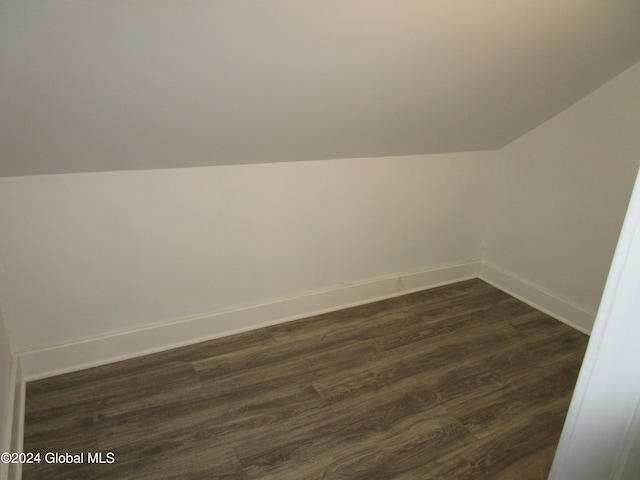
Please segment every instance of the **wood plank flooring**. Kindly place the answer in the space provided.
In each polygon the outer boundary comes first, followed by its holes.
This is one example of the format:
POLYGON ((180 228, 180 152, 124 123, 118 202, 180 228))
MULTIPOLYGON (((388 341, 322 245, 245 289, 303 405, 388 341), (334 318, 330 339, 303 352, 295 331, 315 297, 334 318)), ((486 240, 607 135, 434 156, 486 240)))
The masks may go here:
POLYGON ((29 383, 27 389, 24 452, 85 453, 82 464, 34 464, 24 466, 23 479, 128 479, 370 479, 546 479, 548 474, 586 346, 588 337, 477 279, 173 350, 29 383), (87 452, 114 453, 112 464, 87 464, 87 452))

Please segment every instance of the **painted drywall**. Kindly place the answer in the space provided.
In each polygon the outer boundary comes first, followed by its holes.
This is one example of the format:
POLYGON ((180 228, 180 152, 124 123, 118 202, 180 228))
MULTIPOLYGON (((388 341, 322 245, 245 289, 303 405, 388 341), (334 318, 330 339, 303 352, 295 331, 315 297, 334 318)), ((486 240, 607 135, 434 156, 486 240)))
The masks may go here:
POLYGON ((10 341, 15 350, 33 349, 249 305, 397 273, 479 259, 487 180, 493 164, 495 152, 441 155, 300 162, 141 171, 32 176, 0 178, 0 224, 4 225, 0 242, 0 296, 10 341))
POLYGON ((483 260, 505 271, 588 311, 595 312, 598 307, 640 160, 640 63, 629 69, 554 118, 499 151, 483 247, 483 260))
POLYGON ((497 149, 557 113, 640 59, 640 2, 600 0, 436 1, 395 0, 323 1, 277 0, 187 0, 83 1, 3 0, 0 4, 0 172, 1 176, 178 167, 455 152, 497 149))

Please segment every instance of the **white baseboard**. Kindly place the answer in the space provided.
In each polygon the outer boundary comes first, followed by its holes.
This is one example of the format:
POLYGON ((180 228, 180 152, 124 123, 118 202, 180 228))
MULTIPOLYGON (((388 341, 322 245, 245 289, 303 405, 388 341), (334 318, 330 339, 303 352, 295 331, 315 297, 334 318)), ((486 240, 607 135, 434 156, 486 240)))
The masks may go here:
POLYGON ((337 286, 332 288, 237 309, 218 312, 138 329, 89 338, 74 342, 35 350, 18 352, 25 381, 33 380, 135 357, 146 354, 178 347, 249 330, 401 295, 438 286, 477 277, 481 263, 477 260, 462 263, 432 268, 337 286))
MULTIPOLYGON (((18 356, 14 355, 16 366, 16 372, 12 422, 11 441, 11 451, 16 452, 23 452, 24 427, 26 396, 26 383, 24 379, 21 362, 18 356)), ((22 464, 11 464, 9 468, 9 480, 20 480, 22 477, 22 464)))
POLYGON ((586 334, 590 334, 595 319, 596 313, 578 305, 551 292, 513 273, 486 262, 482 262, 479 273, 479 278, 547 314, 586 334))
MULTIPOLYGON (((23 444, 24 409, 26 397, 26 391, 22 373, 20 360, 18 356, 13 355, 11 359, 9 378, 8 400, 7 404, 6 415, 7 423, 2 434, 0 449, 1 452, 21 452, 23 444)), ((0 462, 0 480, 19 480, 21 477, 21 464, 5 464, 0 462)))
MULTIPOLYGON (((13 356, 10 362, 7 396, 7 402, 5 406, 4 418, 6 419, 6 423, 3 427, 0 440, 0 452, 11 452, 11 442, 13 426, 15 393, 17 381, 17 358, 13 356)), ((0 480, 4 480, 8 479, 9 465, 2 462, 0 462, 0 480)))

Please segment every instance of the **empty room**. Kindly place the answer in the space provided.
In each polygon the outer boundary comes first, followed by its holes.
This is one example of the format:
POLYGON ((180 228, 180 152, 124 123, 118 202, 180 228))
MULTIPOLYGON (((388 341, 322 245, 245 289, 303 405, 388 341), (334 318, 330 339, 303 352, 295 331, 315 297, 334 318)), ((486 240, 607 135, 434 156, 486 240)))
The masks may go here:
POLYGON ((640 471, 639 301, 640 187, 634 187, 640 163, 640 0, 409 1, 181 0, 4 0, 0 8, 0 480, 31 479, 637 479, 640 471))

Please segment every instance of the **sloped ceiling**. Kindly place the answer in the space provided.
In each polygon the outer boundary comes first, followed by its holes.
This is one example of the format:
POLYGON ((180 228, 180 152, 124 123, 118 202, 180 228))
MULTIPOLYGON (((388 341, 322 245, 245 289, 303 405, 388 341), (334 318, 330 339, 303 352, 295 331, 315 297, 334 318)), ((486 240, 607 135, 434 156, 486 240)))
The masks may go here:
POLYGON ((543 122, 640 60, 640 0, 43 0, 3 0, 0 4, 0 176, 178 167, 226 164, 435 153, 498 149, 543 122))

